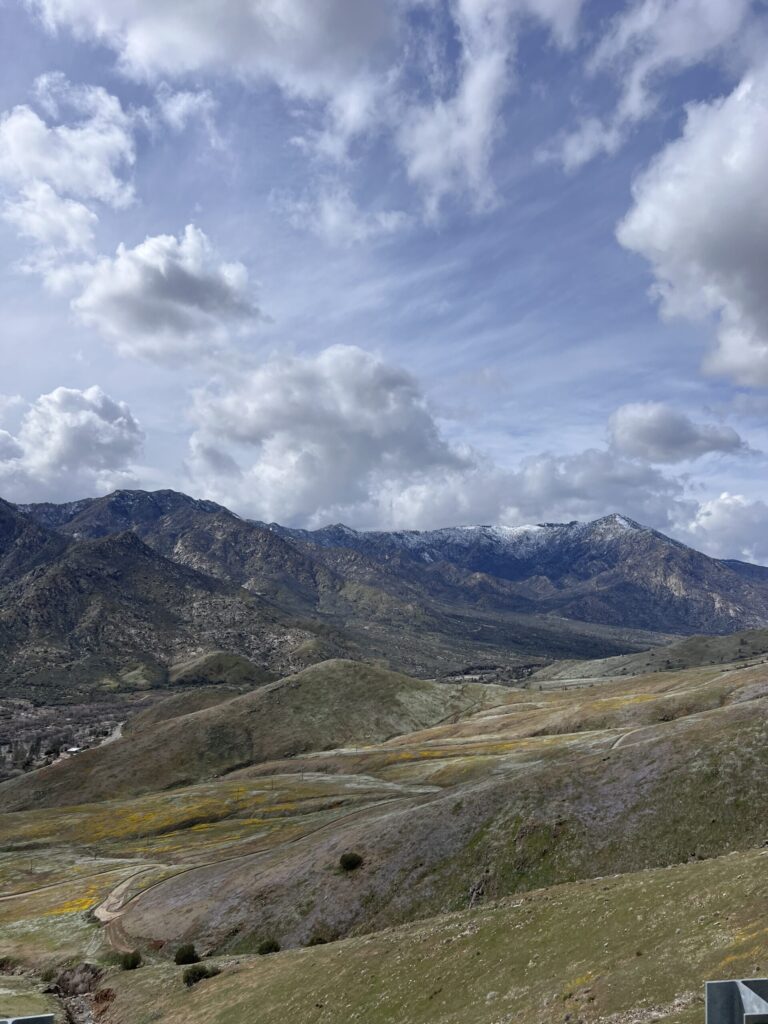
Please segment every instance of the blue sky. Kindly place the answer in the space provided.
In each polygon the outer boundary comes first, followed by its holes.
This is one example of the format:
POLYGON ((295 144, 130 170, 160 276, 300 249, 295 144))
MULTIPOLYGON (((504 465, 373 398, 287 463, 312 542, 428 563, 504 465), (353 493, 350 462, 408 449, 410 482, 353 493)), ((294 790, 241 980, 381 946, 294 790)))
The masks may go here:
POLYGON ((768 8, 754 0, 303 0, 212 0, 195 4, 133 0, 0 0, 0 299, 4 313, 0 360, 0 493, 12 500, 66 500, 123 486, 173 487, 221 501, 244 515, 312 526, 339 519, 360 527, 428 527, 480 521, 512 524, 622 512, 718 555, 768 561, 768 510, 764 486, 768 437, 768 8))

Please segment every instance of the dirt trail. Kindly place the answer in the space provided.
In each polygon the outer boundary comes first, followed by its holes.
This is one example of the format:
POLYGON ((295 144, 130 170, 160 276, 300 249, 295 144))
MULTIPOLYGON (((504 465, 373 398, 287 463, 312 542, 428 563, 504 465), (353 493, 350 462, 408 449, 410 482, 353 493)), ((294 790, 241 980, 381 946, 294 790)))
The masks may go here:
MULTIPOLYGON (((0 895, 0 902, 11 900, 28 896, 32 896, 44 891, 57 888, 71 883, 71 880, 66 879, 62 879, 56 882, 51 883, 32 889, 9 894, 0 895)), ((121 868, 118 866, 94 872, 83 876, 84 879, 97 877, 101 875, 114 873, 121 868)))

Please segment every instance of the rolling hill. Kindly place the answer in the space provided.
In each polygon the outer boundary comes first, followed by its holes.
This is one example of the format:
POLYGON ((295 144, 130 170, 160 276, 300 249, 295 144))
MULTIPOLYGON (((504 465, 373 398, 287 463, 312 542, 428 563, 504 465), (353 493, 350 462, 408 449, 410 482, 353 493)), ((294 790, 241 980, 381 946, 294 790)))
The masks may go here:
POLYGON ((571 690, 531 679, 527 689, 418 681, 369 665, 331 661, 238 695, 216 686, 178 694, 136 718, 122 739, 1 784, 0 951, 34 972, 87 957, 106 965, 114 952, 140 947, 148 966, 137 972, 105 973, 100 1018, 118 1024, 204 1018, 214 1012, 236 1021, 289 1013, 298 1021, 369 1019, 385 1024, 490 1024, 515 1019, 534 1024, 565 1016, 589 1024, 649 1024, 655 1018, 690 1024, 701 1014, 700 993, 706 977, 762 973, 768 956, 764 927, 764 795, 768 782, 768 665, 759 633, 688 641, 694 666, 601 680, 600 664, 584 667, 588 684, 571 690), (182 942, 193 942, 223 973, 187 993, 170 959, 182 942), (340 855, 353 850, 363 861, 354 872, 340 870, 340 855), (266 939, 286 950, 271 958, 252 955, 266 939), (723 663, 727 643, 738 657, 723 663), (739 659, 745 638, 751 656, 739 659))
POLYGON ((0 807, 7 809, 61 805, 74 798, 79 803, 186 785, 242 767, 347 745, 361 746, 437 724, 442 719, 497 702, 504 689, 480 684, 441 684, 414 679, 370 665, 344 661, 328 661, 241 695, 195 710, 195 698, 173 698, 133 722, 125 737, 111 744, 87 750, 78 757, 20 777, 0 788, 0 807))
POLYGON ((287 1017, 298 1024, 343 1024, 357 1020, 378 1024, 491 1024, 510 1023, 547 1024, 554 1020, 630 1024, 700 1024, 704 1017, 703 978, 751 977, 763 970, 768 953, 764 927, 768 898, 765 882, 766 852, 760 851, 540 890, 486 907, 437 917, 356 939, 263 957, 254 956, 222 957, 212 961, 223 973, 195 987, 193 999, 181 981, 181 968, 160 964, 139 972, 112 974, 102 982, 116 993, 103 1018, 109 1024, 169 1024, 213 1020, 223 1007, 231 1024, 248 1024, 256 1018, 264 1024, 281 1024, 287 1017))

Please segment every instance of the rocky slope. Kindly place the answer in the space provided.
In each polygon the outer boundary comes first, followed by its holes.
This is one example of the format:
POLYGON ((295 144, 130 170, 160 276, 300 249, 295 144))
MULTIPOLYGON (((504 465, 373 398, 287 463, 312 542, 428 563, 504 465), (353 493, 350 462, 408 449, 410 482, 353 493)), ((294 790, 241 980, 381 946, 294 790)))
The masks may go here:
MULTIPOLYGON (((315 531, 288 530, 273 524, 272 530, 326 553, 350 549, 419 581, 430 590, 445 595, 452 589, 499 607, 565 616, 579 620, 679 633, 727 633, 768 623, 768 571, 761 567, 713 559, 619 514, 587 523, 549 524, 511 528, 484 526, 417 532, 358 532, 339 525, 315 531)), ((338 556, 326 557, 331 565, 338 556)))
POLYGON ((0 587, 9 583, 35 568, 57 558, 67 547, 66 541, 61 537, 39 525, 31 517, 21 514, 15 507, 0 499, 0 587))
POLYGON ((119 491, 104 497, 60 505, 0 506, 0 642, 9 654, 0 670, 0 691, 18 696, 43 696, 52 689, 159 685, 169 681, 174 663, 218 651, 251 659, 260 672, 279 674, 333 657, 381 660, 395 669, 424 677, 482 670, 506 681, 551 659, 608 657, 650 648, 681 633, 727 633, 768 623, 768 569, 712 559, 618 515, 589 523, 551 524, 517 528, 477 527, 424 532, 360 533, 338 525, 310 533, 246 521, 219 505, 173 492, 119 491))
POLYGON ((169 663, 202 650, 223 649, 247 656, 260 665, 286 668, 289 663, 282 650, 313 638, 309 631, 289 627, 262 599, 238 587, 173 562, 149 548, 131 531, 93 541, 72 542, 59 551, 56 537, 50 541, 57 555, 0 588, 0 646, 4 655, 0 670, 0 684, 6 693, 43 699, 101 688, 112 690, 124 683, 129 689, 164 684, 167 680, 169 663))

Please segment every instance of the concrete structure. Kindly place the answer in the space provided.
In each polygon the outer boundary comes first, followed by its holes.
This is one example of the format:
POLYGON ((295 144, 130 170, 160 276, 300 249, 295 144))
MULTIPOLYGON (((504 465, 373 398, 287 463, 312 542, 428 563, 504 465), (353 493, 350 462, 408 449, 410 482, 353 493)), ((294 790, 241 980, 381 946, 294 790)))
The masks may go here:
POLYGON ((706 983, 706 1024, 768 1024, 768 979, 749 979, 745 980, 715 981, 706 983))
POLYGON ((15 1017, 0 1017, 0 1024, 54 1024, 54 1014, 38 1014, 38 1015, 15 1017))

